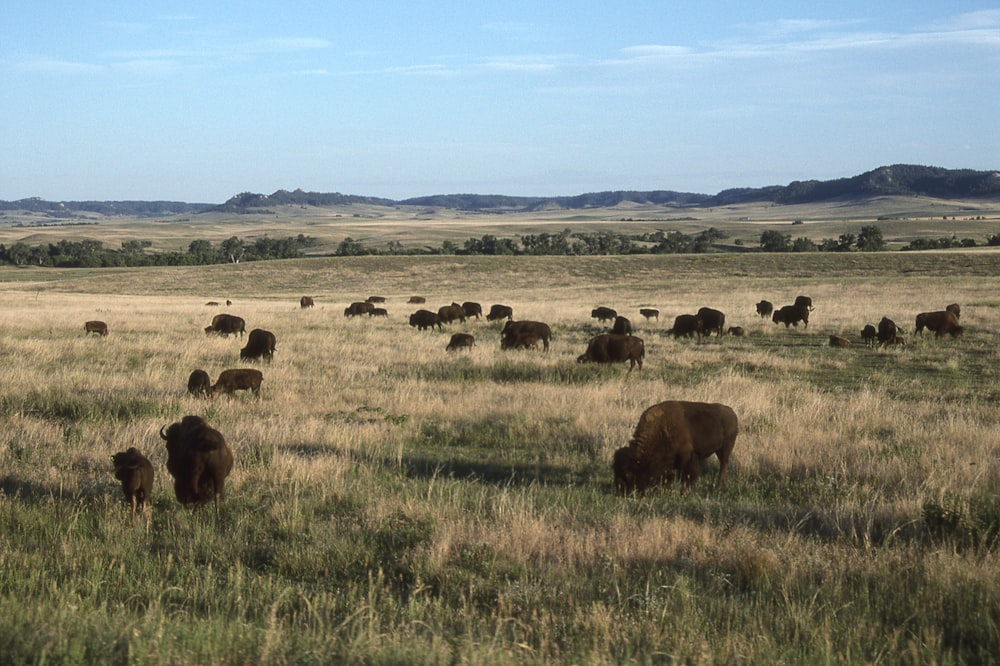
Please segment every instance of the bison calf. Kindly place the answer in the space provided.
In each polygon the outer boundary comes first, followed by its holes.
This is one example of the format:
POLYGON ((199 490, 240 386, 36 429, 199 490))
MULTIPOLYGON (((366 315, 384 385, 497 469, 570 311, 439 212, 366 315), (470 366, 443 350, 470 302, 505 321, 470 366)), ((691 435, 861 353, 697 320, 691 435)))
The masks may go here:
POLYGON ((866 324, 860 333, 861 338, 865 341, 866 347, 870 347, 874 346, 877 336, 877 330, 872 324, 866 324))
POLYGON ((741 337, 745 336, 745 331, 742 327, 738 326, 732 326, 734 327, 729 327, 728 332, 731 335, 735 337, 741 337))
POLYGON ((446 347, 446 351, 453 351, 463 349, 471 349, 475 344, 475 338, 473 335, 466 333, 456 333, 451 336, 450 341, 446 347))
POLYGON ((302 296, 300 300, 300 308, 303 309, 314 307, 314 301, 313 297, 307 296, 302 296))
POLYGON ((154 471, 151 463, 134 446, 125 451, 117 453, 112 456, 115 478, 121 482, 123 492, 126 499, 130 504, 132 513, 136 512, 137 506, 144 511, 148 508, 154 480, 154 471))
POLYGON ((848 339, 840 336, 834 335, 829 335, 829 346, 834 347, 846 347, 851 346, 851 341, 848 339))
POLYGON ((174 479, 175 496, 182 505, 192 504, 195 509, 212 500, 218 512, 220 500, 223 494, 225 481, 233 466, 234 460, 233 451, 221 433, 208 425, 202 417, 189 415, 167 427, 161 428, 160 436, 166 442, 168 471, 174 479))
POLYGON ((654 319, 658 320, 659 310, 651 308, 640 308, 639 312, 647 321, 650 319, 654 319))
POLYGON ((205 370, 197 369, 190 374, 187 385, 188 392, 195 396, 207 396, 212 386, 210 377, 205 370))
POLYGON ((103 337, 108 335, 108 327, 106 322, 95 320, 85 322, 85 334, 95 333, 103 337))
POLYGON ((261 371, 254 369, 241 369, 225 369, 219 376, 209 393, 209 397, 213 398, 220 393, 230 395, 239 390, 250 390, 256 397, 260 398, 260 388, 263 377, 261 371))

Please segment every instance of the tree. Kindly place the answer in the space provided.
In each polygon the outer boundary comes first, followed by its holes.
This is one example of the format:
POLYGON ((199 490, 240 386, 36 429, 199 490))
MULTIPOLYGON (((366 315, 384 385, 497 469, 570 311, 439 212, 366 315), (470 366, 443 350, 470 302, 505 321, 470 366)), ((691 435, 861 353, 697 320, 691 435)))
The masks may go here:
POLYGON ((808 252, 817 251, 818 249, 815 243, 810 239, 806 237, 798 237, 793 241, 792 248, 792 252, 808 252))
POLYGON ((874 225, 869 225, 861 228, 856 240, 856 246, 861 251, 883 251, 886 246, 882 233, 879 227, 874 225))
POLYGON ((856 235, 849 233, 844 233, 839 236, 835 251, 840 252, 850 252, 856 241, 856 235))
POLYGON ((232 263, 239 263, 244 251, 244 245, 242 240, 235 236, 232 236, 221 243, 220 248, 224 256, 232 263))
POLYGON ((791 236, 787 235, 775 230, 767 230, 762 233, 760 239, 760 246, 763 251, 768 252, 786 252, 790 251, 792 247, 791 236))

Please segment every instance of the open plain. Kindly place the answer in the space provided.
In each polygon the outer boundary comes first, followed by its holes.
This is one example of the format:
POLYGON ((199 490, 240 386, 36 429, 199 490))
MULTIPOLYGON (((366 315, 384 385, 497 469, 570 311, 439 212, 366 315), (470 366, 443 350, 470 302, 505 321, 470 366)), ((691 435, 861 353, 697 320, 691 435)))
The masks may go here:
POLYGON ((381 257, 323 258, 200 267, 86 270, 0 269, 0 591, 0 637, 8 663, 670 663, 985 663, 1000 655, 1000 429, 997 425, 1000 256, 985 251, 931 253, 739 254, 591 257, 381 257), (715 459, 692 491, 671 487, 640 497, 615 497, 610 466, 612 452, 627 443, 643 408, 668 398, 720 402, 735 409, 741 426, 725 487, 715 491, 715 459), (184 509, 175 501, 159 430, 187 414, 199 414, 226 436, 237 458, 220 511, 184 509), (516 318, 549 322, 554 333, 551 351, 499 349, 499 323, 472 320, 425 332, 407 326, 410 295, 423 295, 431 309, 456 301, 509 304, 516 318), (600 304, 629 317, 647 346, 644 369, 575 363, 590 337, 605 330, 589 313, 600 304), (152 461, 157 475, 149 515, 133 517, 112 474, 111 455, 134 445, 152 461), (185 391, 189 372, 247 366, 264 372, 261 397, 194 398, 185 391), (206 336, 202 329, 221 311, 276 334, 277 350, 271 364, 240 363, 241 339, 206 336), (668 334, 674 315, 715 307, 747 336, 676 341, 668 334), (807 331, 776 325, 753 312, 760 298, 783 306, 803 293, 816 303, 807 331), (960 302, 963 337, 912 336, 915 314, 960 302), (906 346, 866 349, 858 331, 887 315, 905 330, 906 346), (385 296, 388 318, 344 317, 345 306, 371 295, 385 296), (475 334, 472 351, 445 352, 451 332, 475 334), (107 321, 108 336, 84 335, 85 320, 107 321), (851 339, 849 348, 829 348, 831 333, 851 339), (659 308, 660 320, 643 321, 638 309, 659 308), (301 295, 314 296, 316 307, 300 309, 301 295))

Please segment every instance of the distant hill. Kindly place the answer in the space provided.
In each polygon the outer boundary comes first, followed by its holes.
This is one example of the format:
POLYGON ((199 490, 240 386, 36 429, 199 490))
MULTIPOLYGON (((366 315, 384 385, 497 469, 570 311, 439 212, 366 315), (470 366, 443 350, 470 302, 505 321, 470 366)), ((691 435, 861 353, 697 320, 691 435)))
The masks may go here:
POLYGON ((400 200, 342 194, 279 190, 270 195, 245 192, 237 195, 220 205, 158 201, 86 202, 51 202, 36 198, 0 203, 0 210, 26 210, 46 213, 53 217, 71 217, 75 214, 92 213, 107 215, 153 216, 171 214, 192 214, 210 211, 238 213, 261 213, 272 207, 290 205, 322 207, 353 204, 447 208, 483 212, 529 212, 550 209, 580 209, 610 207, 625 203, 641 205, 715 206, 760 202, 783 204, 800 204, 834 200, 867 199, 882 196, 924 196, 945 199, 958 199, 1000 197, 1000 171, 981 171, 898 164, 882 167, 853 177, 822 181, 796 181, 784 186, 726 189, 714 195, 668 191, 608 191, 561 197, 523 197, 499 195, 465 194, 436 195, 400 200))

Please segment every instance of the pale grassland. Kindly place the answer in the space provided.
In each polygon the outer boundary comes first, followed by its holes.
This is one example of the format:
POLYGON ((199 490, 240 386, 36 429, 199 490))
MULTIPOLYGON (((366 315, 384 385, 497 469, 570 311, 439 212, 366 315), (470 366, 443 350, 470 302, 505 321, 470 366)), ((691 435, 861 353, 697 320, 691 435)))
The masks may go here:
POLYGON ((987 254, 831 257, 357 258, 176 269, 101 271, 0 270, 0 535, 0 635, 10 662, 219 663, 621 663, 876 663, 984 663, 1000 652, 998 355, 1000 261, 987 254), (731 404, 742 427, 726 488, 714 491, 715 461, 692 492, 666 489, 643 498, 614 498, 609 463, 645 407, 670 398, 731 404), (183 510, 174 500, 158 429, 186 414, 201 414, 230 440, 237 458, 221 514, 183 510), (277 357, 264 371, 263 396, 203 401, 185 394, 190 370, 239 367, 240 340, 205 336, 201 329, 222 310, 277 334, 277 357), (406 324, 411 293, 427 296, 429 308, 464 300, 513 305, 516 317, 548 321, 555 333, 550 353, 499 350, 499 324, 473 321, 423 333, 406 324), (575 358, 602 327, 588 315, 599 304, 630 316, 648 350, 644 370, 576 364, 575 358), (917 312, 960 302, 966 335, 959 340, 909 337, 904 348, 866 350, 857 333, 887 315, 910 332, 917 312), (133 444, 147 454, 158 473, 150 522, 129 517, 109 468, 110 455, 133 444), (716 306, 748 337, 679 342, 666 335, 676 314, 716 306), (784 329, 754 316, 758 299, 788 304, 801 292, 817 304, 808 330, 784 329), (390 318, 344 318, 346 304, 373 294, 386 295, 390 318), (479 345, 469 353, 444 352, 450 332, 475 333, 479 345), (87 319, 108 321, 108 338, 83 335, 87 319), (831 332, 852 338, 851 349, 828 348, 831 332), (660 308, 660 321, 642 321, 638 307, 660 308), (300 311, 298 296, 315 295, 318 307, 300 311), (203 305, 230 298, 229 308, 203 305))

